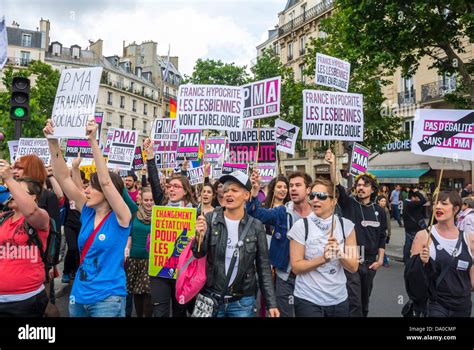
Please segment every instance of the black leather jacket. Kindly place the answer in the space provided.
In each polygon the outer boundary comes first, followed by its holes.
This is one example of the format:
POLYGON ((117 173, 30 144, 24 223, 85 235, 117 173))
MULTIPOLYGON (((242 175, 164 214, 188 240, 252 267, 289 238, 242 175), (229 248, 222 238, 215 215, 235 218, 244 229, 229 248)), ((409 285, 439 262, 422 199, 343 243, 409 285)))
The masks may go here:
MULTIPOLYGON (((258 219, 253 219, 250 224, 252 225, 245 238, 243 246, 240 249, 237 275, 234 281, 227 291, 226 295, 230 295, 234 297, 249 296, 255 296, 257 291, 256 276, 257 271, 260 288, 265 298, 266 306, 268 309, 277 307, 268 254, 267 238, 263 224, 258 219)), ((198 247, 197 240, 193 241, 192 251, 196 258, 207 256, 207 274, 206 289, 219 294, 223 291, 226 278, 225 267, 225 259, 228 233, 225 221, 223 208, 217 208, 214 223, 212 226, 212 212, 206 215, 207 226, 208 228, 201 246, 201 250, 198 254, 198 247)), ((241 236, 244 228, 249 222, 250 218, 246 213, 239 225, 239 237, 241 236)))

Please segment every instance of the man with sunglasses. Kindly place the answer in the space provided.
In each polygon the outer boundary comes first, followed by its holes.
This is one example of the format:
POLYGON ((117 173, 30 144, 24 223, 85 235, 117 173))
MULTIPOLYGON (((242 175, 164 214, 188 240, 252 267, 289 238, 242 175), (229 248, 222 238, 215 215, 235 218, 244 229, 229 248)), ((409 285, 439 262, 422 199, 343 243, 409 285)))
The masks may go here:
POLYGON ((358 244, 361 248, 361 257, 359 269, 356 273, 346 272, 350 309, 350 317, 367 317, 368 313, 369 299, 373 286, 373 282, 376 272, 383 264, 387 231, 387 220, 385 212, 375 201, 378 190, 378 183, 374 175, 367 173, 362 173, 355 177, 356 196, 349 196, 344 187, 340 185, 339 175, 334 170, 334 155, 331 150, 328 150, 325 157, 326 161, 331 164, 331 180, 335 183, 340 194, 338 203, 341 208, 343 217, 352 221, 355 225, 356 239, 358 244))
POLYGON ((263 224, 272 226, 273 232, 269 253, 270 263, 275 268, 276 274, 276 295, 278 307, 281 317, 294 317, 294 297, 295 275, 292 273, 289 258, 289 250, 290 242, 287 238, 287 233, 291 228, 295 222, 310 215, 312 211, 308 198, 312 181, 311 176, 302 172, 295 172, 289 176, 289 189, 291 201, 282 206, 268 209, 261 208, 258 198, 258 194, 261 182, 258 171, 254 170, 251 177, 252 187, 252 198, 247 204, 246 208, 249 215, 260 220, 263 224))

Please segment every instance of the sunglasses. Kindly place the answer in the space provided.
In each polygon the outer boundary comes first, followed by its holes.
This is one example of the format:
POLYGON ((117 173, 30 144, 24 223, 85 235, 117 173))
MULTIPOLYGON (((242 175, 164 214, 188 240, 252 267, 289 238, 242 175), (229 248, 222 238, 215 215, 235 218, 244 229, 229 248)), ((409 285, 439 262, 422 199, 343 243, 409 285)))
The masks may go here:
POLYGON ((309 199, 312 200, 313 200, 316 198, 318 198, 318 200, 322 200, 323 201, 329 198, 333 198, 334 197, 325 192, 311 192, 309 195, 309 199))

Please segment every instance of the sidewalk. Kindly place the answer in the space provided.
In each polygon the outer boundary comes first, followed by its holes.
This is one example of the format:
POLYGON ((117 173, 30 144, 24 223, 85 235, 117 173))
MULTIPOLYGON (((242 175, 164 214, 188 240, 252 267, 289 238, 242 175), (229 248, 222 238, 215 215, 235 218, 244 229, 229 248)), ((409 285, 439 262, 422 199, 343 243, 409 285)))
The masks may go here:
POLYGON ((390 243, 386 245, 386 249, 385 252, 388 257, 395 260, 399 261, 403 261, 403 248, 405 240, 405 232, 403 227, 399 227, 398 222, 392 219, 391 222, 392 231, 390 241, 390 243))

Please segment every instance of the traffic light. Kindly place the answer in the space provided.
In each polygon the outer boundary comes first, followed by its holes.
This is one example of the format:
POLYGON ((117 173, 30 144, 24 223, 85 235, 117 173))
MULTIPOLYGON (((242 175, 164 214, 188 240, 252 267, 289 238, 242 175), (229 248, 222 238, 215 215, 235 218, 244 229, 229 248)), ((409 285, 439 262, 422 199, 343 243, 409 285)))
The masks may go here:
POLYGON ((18 120, 25 121, 29 119, 30 110, 29 105, 30 80, 26 78, 22 77, 14 77, 12 83, 10 118, 13 120, 18 120))

